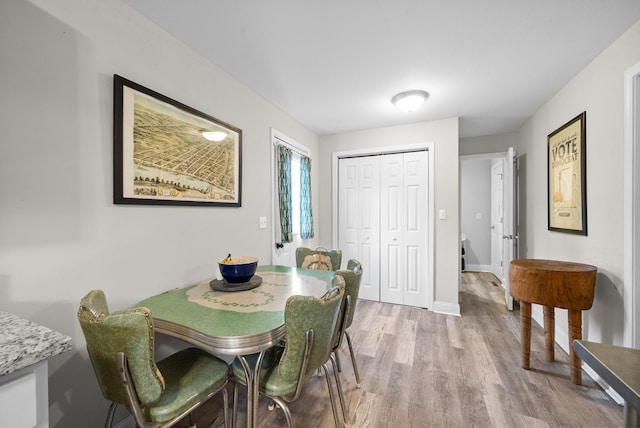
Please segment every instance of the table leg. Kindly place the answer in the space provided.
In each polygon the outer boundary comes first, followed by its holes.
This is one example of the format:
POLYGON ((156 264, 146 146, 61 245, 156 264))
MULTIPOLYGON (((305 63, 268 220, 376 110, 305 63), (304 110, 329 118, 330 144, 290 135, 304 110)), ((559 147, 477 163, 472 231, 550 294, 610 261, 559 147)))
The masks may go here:
POLYGON ((530 369, 530 354, 531 332, 531 303, 522 301, 520 302, 521 320, 521 336, 522 346, 521 344, 522 352, 522 368, 526 369, 530 369))
MULTIPOLYGON (((247 418, 247 428, 253 428, 257 426, 258 416, 259 392, 259 381, 260 369, 265 352, 264 350, 259 353, 255 368, 251 368, 245 357, 246 356, 237 356, 244 368, 247 391, 246 416, 247 418)), ((238 425, 234 419, 233 426, 235 427, 238 425)))
MULTIPOLYGON (((258 419, 259 397, 259 385, 260 383, 259 379, 262 362, 265 354, 265 350, 261 351, 257 360, 255 369, 254 370, 254 375, 252 405, 252 409, 251 407, 253 426, 258 427, 258 419)), ((249 408, 247 408, 247 413, 249 413, 249 408)))
POLYGON ((582 334, 581 325, 582 323, 581 310, 571 309, 568 310, 569 322, 569 342, 571 373, 571 381, 577 385, 581 385, 581 360, 574 350, 572 345, 575 340, 582 340, 582 334))
POLYGON ((545 337, 546 357, 547 361, 554 361, 554 355, 555 333, 555 325, 554 306, 544 306, 544 331, 545 337))
MULTIPOLYGON (((238 358, 242 365, 245 373, 245 377, 247 393, 246 402, 246 424, 247 428, 253 428, 253 382, 253 372, 250 367, 245 357, 245 356, 240 355, 236 358, 238 358)), ((237 426, 237 422, 234 418, 233 423, 233 427, 236 428, 237 426)), ((234 410, 236 405, 234 402, 234 410)))

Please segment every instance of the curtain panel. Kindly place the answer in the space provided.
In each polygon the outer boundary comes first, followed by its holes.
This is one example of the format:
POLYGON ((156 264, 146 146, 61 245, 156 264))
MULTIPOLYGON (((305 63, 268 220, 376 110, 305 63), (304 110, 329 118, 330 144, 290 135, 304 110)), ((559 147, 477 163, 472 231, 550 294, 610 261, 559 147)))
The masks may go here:
POLYGON ((311 183, 311 159, 306 156, 302 156, 300 160, 300 233, 302 239, 309 239, 314 237, 313 219, 312 212, 311 183))
POLYGON ((292 209, 291 186, 291 163, 292 151, 283 145, 277 145, 278 163, 278 179, 279 205, 281 237, 281 243, 292 243, 292 234, 291 213, 292 209))

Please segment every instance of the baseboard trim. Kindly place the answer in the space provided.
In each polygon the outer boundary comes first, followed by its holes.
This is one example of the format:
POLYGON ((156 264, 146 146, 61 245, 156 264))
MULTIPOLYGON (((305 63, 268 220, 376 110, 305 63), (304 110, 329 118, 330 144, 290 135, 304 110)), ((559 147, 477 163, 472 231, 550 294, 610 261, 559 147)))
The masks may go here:
POLYGON ((446 302, 434 301, 432 312, 449 315, 460 316, 460 308, 459 304, 454 304, 446 302))
POLYGON ((491 266, 489 265, 466 264, 465 269, 465 271, 478 272, 491 272, 491 266))

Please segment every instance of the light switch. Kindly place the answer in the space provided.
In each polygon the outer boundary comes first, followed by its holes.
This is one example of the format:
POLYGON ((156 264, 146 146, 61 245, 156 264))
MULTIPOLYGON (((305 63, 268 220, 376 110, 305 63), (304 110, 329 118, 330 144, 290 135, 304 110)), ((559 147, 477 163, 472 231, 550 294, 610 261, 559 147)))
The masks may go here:
POLYGON ((260 217, 259 218, 259 228, 261 229, 265 229, 267 226, 267 221, 266 217, 262 216, 260 217))
POLYGON ((480 213, 476 213, 476 218, 477 220, 481 220, 482 216, 482 214, 480 213))
POLYGON ((439 219, 441 220, 445 220, 447 217, 447 213, 445 209, 440 209, 439 212, 439 219))

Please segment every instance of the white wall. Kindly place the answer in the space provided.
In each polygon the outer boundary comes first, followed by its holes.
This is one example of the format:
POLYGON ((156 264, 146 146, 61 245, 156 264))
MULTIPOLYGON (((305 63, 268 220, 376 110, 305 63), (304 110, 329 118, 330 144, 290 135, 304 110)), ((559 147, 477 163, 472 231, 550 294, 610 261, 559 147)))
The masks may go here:
MULTIPOLYGON (((624 304, 623 261, 623 142, 624 71, 640 61, 640 22, 638 22, 591 63, 540 109, 518 132, 518 150, 520 161, 525 211, 521 213, 521 225, 524 229, 520 241, 522 258, 543 258, 575 261, 595 265, 598 269, 595 299, 592 309, 583 313, 583 337, 592 341, 622 345, 624 304), (547 135, 583 111, 586 111, 587 183, 587 209, 588 237, 547 231, 547 145, 547 135)), ((556 324, 557 342, 567 350, 567 322, 566 311, 557 309, 556 324)), ((534 317, 542 323, 542 309, 534 305, 534 317)))
POLYGON ((517 133, 513 132, 509 133, 465 138, 461 138, 459 144, 459 151, 461 156, 466 155, 507 152, 510 147, 516 147, 517 143, 517 133))
POLYGON ((464 244, 466 252, 465 258, 466 270, 490 271, 491 267, 491 175, 492 159, 467 159, 462 158, 460 166, 460 208, 461 230, 467 238, 464 244))
MULTIPOLYGON (((310 148, 312 159, 318 156, 318 138, 287 115, 190 50, 119 1, 89 0, 47 1, 3 0, 0 4, 0 246, 0 309, 27 318, 72 337, 74 350, 50 360, 50 418, 52 427, 101 427, 109 404, 102 398, 84 347, 84 340, 75 315, 80 298, 92 288, 105 290, 112 310, 131 306, 144 297, 213 276, 216 259, 229 253, 255 255, 265 264, 271 261, 271 221, 270 174, 270 130, 272 126, 310 148), (113 73, 118 74, 243 129, 242 208, 202 207, 113 206, 112 169, 113 73), (268 229, 258 229, 258 216, 268 217, 268 229)), ((319 168, 313 170, 314 207, 319 205, 319 168)))
POLYGON ((435 280, 434 303, 445 310, 458 311, 458 290, 460 261, 459 252, 458 153, 458 118, 437 121, 416 123, 408 125, 373 129, 363 131, 320 137, 322 149, 320 160, 321 180, 323 184, 320 191, 321 242, 331 242, 332 233, 331 216, 332 210, 331 185, 332 164, 331 160, 333 152, 395 146, 426 142, 434 142, 434 151, 429 155, 435 157, 435 212, 443 209, 447 211, 447 220, 435 220, 435 280))

